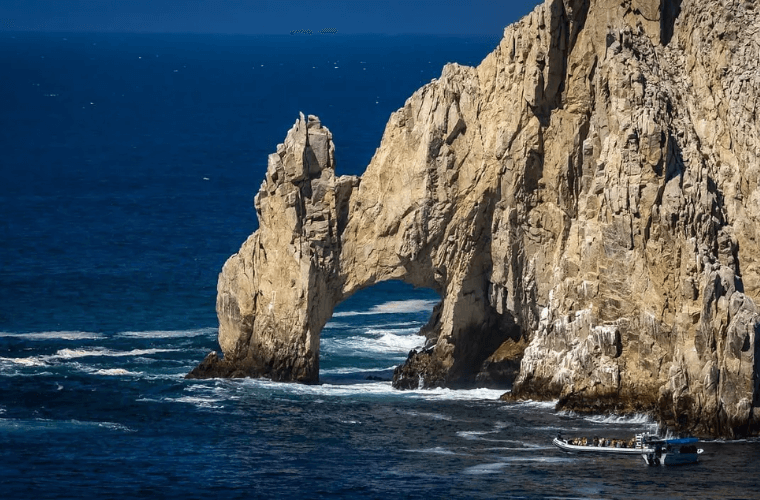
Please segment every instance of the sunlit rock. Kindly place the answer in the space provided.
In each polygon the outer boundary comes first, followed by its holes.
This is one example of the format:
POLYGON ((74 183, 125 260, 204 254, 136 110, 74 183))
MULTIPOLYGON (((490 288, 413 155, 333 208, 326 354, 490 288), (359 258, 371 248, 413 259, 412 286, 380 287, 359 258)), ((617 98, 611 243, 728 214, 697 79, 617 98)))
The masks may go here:
POLYGON ((475 68, 448 64, 439 78, 419 89, 390 117, 377 152, 362 177, 336 177, 332 136, 316 117, 299 118, 273 156, 255 203, 261 227, 223 267, 218 286, 219 343, 224 356, 208 358, 191 376, 266 376, 277 380, 318 381, 319 334, 337 304, 356 291, 389 278, 434 289, 444 297, 423 332, 429 341, 393 374, 396 388, 514 385, 510 398, 559 399, 561 407, 581 411, 651 411, 672 428, 704 435, 733 436, 758 433, 760 426, 758 347, 760 283, 760 139, 758 125, 760 9, 748 1, 548 0, 519 22, 506 28, 501 44, 475 68))

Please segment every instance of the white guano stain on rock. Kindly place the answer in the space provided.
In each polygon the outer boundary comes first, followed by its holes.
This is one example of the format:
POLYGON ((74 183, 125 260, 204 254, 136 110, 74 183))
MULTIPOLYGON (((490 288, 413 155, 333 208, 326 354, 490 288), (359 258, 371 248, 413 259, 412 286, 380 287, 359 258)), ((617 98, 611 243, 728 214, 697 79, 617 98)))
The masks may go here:
POLYGON ((702 435, 731 436, 757 433, 760 426, 757 301, 760 297, 760 136, 758 125, 760 9, 747 1, 547 0, 522 20, 506 28, 500 45, 475 68, 451 64, 391 115, 377 151, 362 177, 336 177, 332 136, 316 117, 301 117, 269 158, 269 166, 255 203, 261 226, 225 264, 218 285, 219 342, 225 357, 205 361, 194 375, 265 376, 278 380, 318 381, 319 333, 338 303, 358 290, 384 280, 397 279, 438 291, 443 298, 423 332, 429 341, 395 372, 396 387, 459 387, 481 383, 515 383, 510 398, 559 399, 559 406, 576 411, 651 412, 669 427, 702 435))

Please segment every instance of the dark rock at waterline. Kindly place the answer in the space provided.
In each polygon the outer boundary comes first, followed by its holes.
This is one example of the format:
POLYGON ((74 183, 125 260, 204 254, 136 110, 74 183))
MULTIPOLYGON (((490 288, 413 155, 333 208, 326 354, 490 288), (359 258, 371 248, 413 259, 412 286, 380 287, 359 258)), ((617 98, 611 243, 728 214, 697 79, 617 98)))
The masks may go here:
POLYGON ((216 351, 211 351, 204 359, 204 360, 184 377, 188 379, 230 378, 241 378, 247 376, 237 365, 219 357, 216 351))
POLYGON ((338 304, 357 291, 394 278, 439 292, 443 300, 423 332, 434 348, 411 352, 405 364, 394 371, 395 388, 458 387, 507 382, 519 359, 512 397, 561 400, 561 407, 581 411, 648 410, 670 427, 723 437, 757 433, 760 422, 760 257, 759 114, 760 80, 752 76, 760 51, 756 42, 760 13, 750 2, 678 0, 547 0, 521 21, 507 28, 499 46, 476 68, 450 64, 391 116, 378 149, 362 178, 337 175, 331 134, 315 116, 300 117, 269 160, 266 178, 254 200, 260 227, 221 270, 217 300, 220 348, 239 370, 225 369, 225 362, 210 362, 207 371, 313 383, 318 378, 319 334, 338 304), (492 357, 508 337, 528 344, 510 360, 492 357))

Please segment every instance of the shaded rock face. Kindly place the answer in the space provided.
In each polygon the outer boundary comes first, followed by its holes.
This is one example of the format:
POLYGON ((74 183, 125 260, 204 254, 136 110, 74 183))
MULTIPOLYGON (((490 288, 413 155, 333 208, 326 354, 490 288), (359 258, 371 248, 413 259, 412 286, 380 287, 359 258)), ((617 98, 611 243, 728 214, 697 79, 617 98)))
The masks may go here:
POLYGON ((225 264, 218 280, 217 311, 219 322, 219 342, 224 358, 212 354, 188 376, 193 377, 250 377, 266 376, 279 381, 317 382, 319 370, 319 333, 332 314, 334 305, 342 300, 342 279, 339 272, 340 236, 346 226, 349 197, 358 184, 358 178, 351 176, 336 177, 334 173, 334 148, 331 134, 314 115, 306 118, 302 114, 274 153, 269 156, 267 173, 254 202, 260 227, 225 264))
POLYGON ((521 21, 507 28, 500 45, 475 68, 447 64, 440 78, 418 90, 390 118, 378 150, 362 177, 335 177, 332 135, 313 117, 299 119, 273 155, 255 205, 261 226, 223 267, 218 286, 219 342, 225 358, 207 359, 191 376, 267 376, 277 380, 318 381, 319 334, 335 305, 358 290, 391 278, 436 290, 443 298, 423 332, 429 341, 393 374, 396 388, 513 384, 512 398, 559 399, 561 407, 581 411, 653 411, 668 427, 703 435, 733 436, 757 433, 760 428, 760 368, 758 364, 760 277, 760 139, 757 116, 760 92, 760 9, 751 1, 547 0, 521 21))

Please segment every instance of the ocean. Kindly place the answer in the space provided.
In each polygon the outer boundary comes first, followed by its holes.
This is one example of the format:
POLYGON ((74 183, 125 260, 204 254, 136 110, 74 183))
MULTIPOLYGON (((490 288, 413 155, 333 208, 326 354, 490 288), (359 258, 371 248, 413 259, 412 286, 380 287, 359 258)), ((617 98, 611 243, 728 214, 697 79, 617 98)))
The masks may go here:
POLYGON ((417 335, 439 297, 433 292, 390 281, 362 291, 340 304, 321 336, 320 384, 311 386, 256 380, 186 380, 182 377, 211 350, 217 350, 215 304, 217 274, 224 262, 257 227, 252 200, 263 178, 268 154, 273 153, 300 112, 318 115, 335 137, 337 174, 361 174, 379 144, 388 117, 420 86, 439 76, 445 62, 476 65, 499 43, 496 37, 388 36, 254 36, 0 33, 0 462, 0 497, 18 499, 157 498, 757 498, 760 487, 760 441, 705 442, 700 464, 676 468, 648 468, 639 457, 599 457, 564 454, 550 444, 556 434, 625 438, 657 427, 647 415, 585 416, 555 411, 553 402, 501 403, 499 389, 394 391, 389 382, 394 367, 424 340, 417 335))

